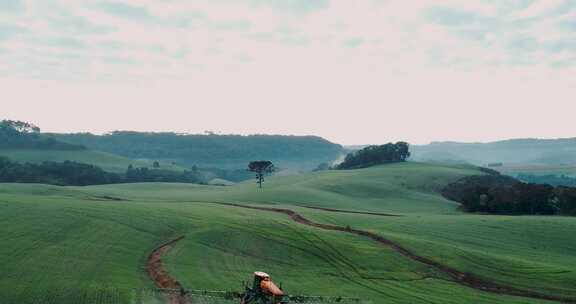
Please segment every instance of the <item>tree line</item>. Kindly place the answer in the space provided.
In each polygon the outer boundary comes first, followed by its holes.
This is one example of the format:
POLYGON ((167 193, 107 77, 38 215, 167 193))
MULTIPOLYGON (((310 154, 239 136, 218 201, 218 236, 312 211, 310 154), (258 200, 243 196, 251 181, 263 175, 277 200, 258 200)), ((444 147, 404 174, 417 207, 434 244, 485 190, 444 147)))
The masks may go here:
POLYGON ((146 167, 136 168, 135 169, 131 164, 126 171, 121 182, 127 183, 144 182, 162 182, 185 183, 204 183, 206 182, 201 173, 197 171, 189 170, 180 171, 157 169, 150 169, 146 167))
POLYGON ((124 183, 147 182, 168 182, 191 183, 206 183, 200 173, 191 171, 175 171, 158 169, 136 168, 129 166, 125 173, 114 173, 105 171, 97 166, 72 161, 56 162, 47 161, 38 164, 30 163, 19 163, 11 161, 4 157, 0 157, 0 182, 25 183, 39 183, 66 186, 72 185, 79 186, 124 183))
POLYGON ((381 164, 400 162, 404 162, 410 157, 409 144, 405 142, 398 142, 396 143, 389 143, 382 145, 372 145, 351 153, 347 154, 343 162, 335 166, 335 169, 351 169, 368 167, 381 164))
POLYGON ((444 197, 462 203, 461 207, 464 211, 471 212, 494 214, 511 215, 576 215, 576 187, 556 186, 545 184, 537 184, 521 182, 511 177, 497 174, 469 176, 445 187, 442 191, 444 197))

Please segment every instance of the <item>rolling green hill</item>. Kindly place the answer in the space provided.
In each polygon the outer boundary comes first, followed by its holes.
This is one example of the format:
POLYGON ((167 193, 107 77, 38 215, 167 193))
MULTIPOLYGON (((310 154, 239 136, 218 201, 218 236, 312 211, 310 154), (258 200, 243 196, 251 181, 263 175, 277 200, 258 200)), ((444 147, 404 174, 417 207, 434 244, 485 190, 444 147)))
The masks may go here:
MULTIPOLYGON (((377 234, 422 257, 485 280, 513 288, 564 297, 576 297, 576 236, 576 223, 571 217, 515 217, 468 215, 457 212, 457 205, 440 197, 436 192, 442 186, 463 176, 481 173, 472 167, 459 167, 412 163, 403 163, 356 170, 319 172, 303 175, 268 178, 260 191, 252 181, 226 187, 183 184, 130 184, 83 187, 61 187, 42 185, 0 184, 0 211, 2 243, 0 247, 0 294, 2 303, 129 303, 135 300, 134 288, 150 288, 154 286, 144 270, 148 254, 159 244, 180 235, 185 236, 164 258, 168 271, 187 288, 198 289, 239 290, 241 280, 248 280, 254 270, 268 271, 291 294, 336 295, 359 297, 375 303, 549 303, 543 300, 486 292, 463 285, 441 269, 408 257, 392 247, 349 232, 356 228, 377 234), (348 227, 349 231, 333 231, 296 222, 284 213, 247 209, 239 205, 291 209, 318 223, 348 227), (329 208, 387 213, 400 216, 385 216, 336 212, 306 207, 329 208)), ((166 303, 151 295, 145 303, 166 303)))

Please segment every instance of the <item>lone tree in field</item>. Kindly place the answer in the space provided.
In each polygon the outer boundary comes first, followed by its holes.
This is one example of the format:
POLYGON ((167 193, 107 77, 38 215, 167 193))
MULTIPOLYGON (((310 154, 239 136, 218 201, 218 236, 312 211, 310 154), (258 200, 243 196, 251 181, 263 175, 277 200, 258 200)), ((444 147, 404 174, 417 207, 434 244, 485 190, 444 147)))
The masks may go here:
POLYGON ((256 173, 256 178, 259 188, 262 188, 262 184, 264 180, 264 175, 267 174, 272 173, 274 170, 274 166, 271 161, 253 161, 248 164, 248 170, 256 173))

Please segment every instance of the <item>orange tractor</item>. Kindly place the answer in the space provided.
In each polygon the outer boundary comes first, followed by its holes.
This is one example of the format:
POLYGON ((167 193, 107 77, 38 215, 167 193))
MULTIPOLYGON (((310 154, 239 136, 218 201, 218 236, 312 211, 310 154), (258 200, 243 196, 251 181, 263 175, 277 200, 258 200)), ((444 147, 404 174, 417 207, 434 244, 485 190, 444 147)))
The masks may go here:
POLYGON ((253 287, 245 286, 245 292, 241 300, 241 304, 272 304, 287 303, 283 301, 284 293, 275 283, 271 281, 270 277, 267 273, 258 271, 254 273, 254 278, 252 286, 253 287))
POLYGON ((357 298, 339 297, 314 296, 294 295, 288 295, 284 293, 281 287, 279 287, 273 282, 268 274, 264 272, 256 271, 254 275, 252 286, 245 285, 245 293, 240 294, 241 304, 293 304, 297 303, 316 304, 333 304, 331 303, 347 304, 351 303, 356 304, 361 304, 365 302, 357 298))

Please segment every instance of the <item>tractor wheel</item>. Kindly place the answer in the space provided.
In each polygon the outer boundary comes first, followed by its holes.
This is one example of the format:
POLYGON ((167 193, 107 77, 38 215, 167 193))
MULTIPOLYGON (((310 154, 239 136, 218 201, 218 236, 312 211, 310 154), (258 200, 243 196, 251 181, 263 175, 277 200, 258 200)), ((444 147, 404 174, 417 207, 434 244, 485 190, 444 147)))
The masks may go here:
POLYGON ((247 293, 242 297, 242 298, 240 303, 243 304, 247 304, 251 303, 254 298, 251 294, 247 293))

